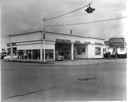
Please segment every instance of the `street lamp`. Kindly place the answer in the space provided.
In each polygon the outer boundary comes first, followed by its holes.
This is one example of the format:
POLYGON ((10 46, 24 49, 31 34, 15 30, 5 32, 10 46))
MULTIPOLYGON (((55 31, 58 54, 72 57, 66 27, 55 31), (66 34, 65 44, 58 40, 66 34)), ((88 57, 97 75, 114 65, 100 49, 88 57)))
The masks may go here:
POLYGON ((89 5, 89 6, 85 11, 88 13, 93 13, 94 10, 95 12, 95 8, 91 8, 90 6, 91 2, 89 5))

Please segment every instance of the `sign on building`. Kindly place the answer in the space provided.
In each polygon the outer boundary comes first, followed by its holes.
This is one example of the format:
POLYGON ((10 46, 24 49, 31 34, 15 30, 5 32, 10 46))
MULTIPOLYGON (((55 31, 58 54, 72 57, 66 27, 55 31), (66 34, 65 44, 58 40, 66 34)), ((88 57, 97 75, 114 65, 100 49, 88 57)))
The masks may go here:
POLYGON ((11 45, 12 44, 12 46, 16 46, 16 43, 11 43, 7 43, 7 47, 10 47, 11 45))
POLYGON ((75 44, 80 44, 82 42, 78 41, 75 41, 75 44))
POLYGON ((95 45, 104 45, 102 43, 96 42, 95 41, 95 45))
POLYGON ((124 38, 110 38, 109 41, 109 45, 112 47, 123 47, 124 45, 124 38))
POLYGON ((85 40, 84 44, 90 44, 92 42, 86 42, 85 40))
POLYGON ((66 39, 56 39, 56 43, 71 43, 71 41, 66 39))

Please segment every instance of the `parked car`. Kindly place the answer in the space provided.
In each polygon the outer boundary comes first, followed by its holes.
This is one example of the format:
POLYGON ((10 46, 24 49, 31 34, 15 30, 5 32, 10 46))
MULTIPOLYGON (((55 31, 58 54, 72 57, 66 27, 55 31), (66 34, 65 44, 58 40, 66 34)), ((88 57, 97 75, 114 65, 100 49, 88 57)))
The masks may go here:
POLYGON ((56 60, 59 61, 63 61, 64 60, 64 56, 59 55, 59 57, 58 55, 56 60))
POLYGON ((12 56, 8 55, 4 57, 4 60, 9 61, 11 61, 13 57, 13 61, 14 60, 18 59, 18 56, 14 55, 11 59, 11 57, 12 56))

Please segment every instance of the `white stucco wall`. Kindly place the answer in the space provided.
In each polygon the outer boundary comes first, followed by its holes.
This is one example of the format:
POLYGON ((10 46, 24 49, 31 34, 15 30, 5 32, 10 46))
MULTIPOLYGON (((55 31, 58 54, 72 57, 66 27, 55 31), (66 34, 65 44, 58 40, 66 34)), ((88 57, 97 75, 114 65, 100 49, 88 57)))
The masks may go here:
POLYGON ((127 48, 117 48, 117 53, 120 54, 126 54, 127 52, 127 48))
POLYGON ((11 36, 10 38, 11 42, 21 42, 28 41, 37 40, 41 40, 41 32, 35 32, 37 33, 25 34, 19 34, 16 36, 11 36))
POLYGON ((73 35, 63 34, 55 34, 47 33, 46 35, 46 39, 49 40, 56 41, 56 39, 62 39, 71 40, 71 42, 80 41, 80 43, 88 42, 93 43, 93 44, 97 42, 100 43, 104 44, 104 40, 92 38, 85 37, 81 37, 77 36, 79 37, 73 35))
POLYGON ((103 58, 103 46, 101 45, 95 45, 91 44, 89 45, 88 46, 88 58, 103 58), (95 47, 100 47, 101 49, 101 54, 100 55, 96 55, 95 52, 95 47))
POLYGON ((55 49, 55 42, 52 42, 46 41, 44 45, 43 41, 41 46, 41 42, 39 41, 36 42, 32 43, 34 42, 21 43, 19 43, 17 44, 17 48, 18 50, 21 49, 45 49, 43 48, 48 49, 55 49))
MULTIPOLYGON (((17 48, 18 50, 23 49, 41 49, 41 45, 39 44, 35 44, 33 45, 27 45, 17 46, 17 48)), ((55 45, 51 44, 46 44, 44 45, 43 43, 42 48, 43 50, 44 48, 47 49, 55 49, 55 45)))

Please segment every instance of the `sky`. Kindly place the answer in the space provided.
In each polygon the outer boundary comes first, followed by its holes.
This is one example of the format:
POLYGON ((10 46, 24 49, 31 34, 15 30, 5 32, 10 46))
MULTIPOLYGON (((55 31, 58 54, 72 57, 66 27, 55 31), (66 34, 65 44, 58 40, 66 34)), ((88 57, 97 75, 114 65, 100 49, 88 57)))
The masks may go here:
MULTIPOLYGON (((78 11, 62 17, 57 19, 47 21, 46 24, 49 25, 54 24, 52 25, 61 24, 68 24, 77 23, 88 22, 98 20, 108 19, 122 17, 126 17, 127 15, 126 11, 127 9, 127 0, 77 0, 3 0, 1 6, 1 47, 4 48, 6 47, 6 43, 10 41, 9 40, 8 35, 28 32, 40 30, 43 23, 43 17, 48 18, 57 16, 68 12, 88 4, 91 1, 91 7, 95 8, 95 10, 93 13, 89 14, 85 12, 86 7, 78 11)), ((71 26, 65 26, 57 27, 59 26, 46 27, 46 30, 49 31, 64 33, 70 33, 71 28, 72 29, 72 33, 78 35, 80 35, 90 37, 94 37, 103 38, 107 40, 111 37, 122 37, 126 36, 127 30, 127 18, 123 18, 125 19, 116 20, 107 22, 93 23, 83 25, 71 26)))

